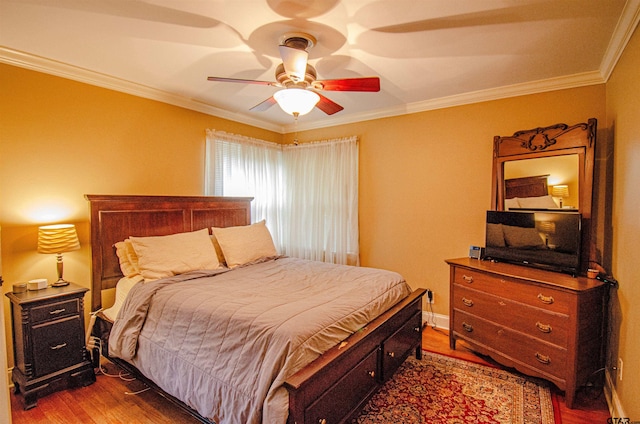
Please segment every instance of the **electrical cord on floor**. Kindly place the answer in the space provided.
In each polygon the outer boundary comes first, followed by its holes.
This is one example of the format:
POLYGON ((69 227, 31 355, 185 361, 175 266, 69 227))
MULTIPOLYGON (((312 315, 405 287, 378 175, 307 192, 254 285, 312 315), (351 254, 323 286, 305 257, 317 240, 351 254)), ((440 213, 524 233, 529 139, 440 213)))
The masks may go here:
MULTIPOLYGON (((121 369, 117 374, 111 374, 107 372, 103 366, 101 361, 99 361, 98 369, 101 374, 105 376, 114 378, 116 377, 125 382, 130 382, 138 380, 134 377, 129 377, 131 374, 121 369)), ((91 336, 88 343, 87 348, 93 352, 96 347, 99 353, 99 358, 103 357, 102 356, 102 342, 99 337, 91 336)), ((147 391, 151 388, 148 386, 140 390, 132 392, 127 391, 123 392, 126 395, 137 395, 147 391)))

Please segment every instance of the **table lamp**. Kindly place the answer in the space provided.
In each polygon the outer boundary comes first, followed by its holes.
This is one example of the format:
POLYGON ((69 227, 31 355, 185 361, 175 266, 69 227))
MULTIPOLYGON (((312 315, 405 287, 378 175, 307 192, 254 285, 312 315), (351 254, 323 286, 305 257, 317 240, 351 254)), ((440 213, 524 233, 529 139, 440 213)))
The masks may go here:
POLYGON ((552 187, 552 195, 553 197, 557 197, 560 199, 559 204, 561 209, 563 206, 563 198, 569 197, 569 193, 568 186, 566 185, 557 185, 552 187))
POLYGON ((70 283, 63 279, 63 262, 62 253, 80 249, 80 246, 76 230, 75 225, 71 224, 60 224, 39 227, 38 236, 38 245, 37 252, 45 254, 57 254, 57 268, 58 280, 51 285, 55 287, 68 285, 70 283))

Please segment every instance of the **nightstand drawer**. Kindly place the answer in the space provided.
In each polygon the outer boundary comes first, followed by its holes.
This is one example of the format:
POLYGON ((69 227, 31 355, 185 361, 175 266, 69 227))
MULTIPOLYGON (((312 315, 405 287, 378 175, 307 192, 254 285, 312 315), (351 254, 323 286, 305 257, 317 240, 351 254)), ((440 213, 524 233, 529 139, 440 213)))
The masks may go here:
POLYGON ((74 365, 82 362, 84 345, 82 323, 79 316, 75 316, 57 321, 34 326, 32 331, 34 348, 34 376, 39 377, 74 365))
POLYGON ((36 306, 31 309, 32 322, 37 323, 47 321, 78 314, 80 311, 78 298, 64 301, 52 303, 40 306, 36 306))

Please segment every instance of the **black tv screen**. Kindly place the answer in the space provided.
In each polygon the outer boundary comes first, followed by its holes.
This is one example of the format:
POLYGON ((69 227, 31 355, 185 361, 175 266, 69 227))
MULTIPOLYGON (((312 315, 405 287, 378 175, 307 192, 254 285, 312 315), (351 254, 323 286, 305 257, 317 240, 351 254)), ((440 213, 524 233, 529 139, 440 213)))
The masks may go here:
POLYGON ((485 259, 508 262, 577 275, 580 269, 581 247, 581 214, 573 211, 487 211, 486 222, 486 230, 485 259))

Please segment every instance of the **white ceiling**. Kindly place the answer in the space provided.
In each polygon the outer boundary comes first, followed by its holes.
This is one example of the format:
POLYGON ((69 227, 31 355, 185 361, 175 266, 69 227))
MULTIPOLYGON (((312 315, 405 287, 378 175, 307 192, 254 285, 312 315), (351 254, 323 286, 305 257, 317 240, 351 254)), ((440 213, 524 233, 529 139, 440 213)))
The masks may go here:
POLYGON ((293 118, 275 105, 265 112, 252 112, 248 109, 270 97, 278 87, 206 81, 209 76, 275 81, 275 68, 281 61, 278 51, 279 38, 286 32, 303 31, 315 36, 317 43, 309 52, 309 61, 317 70, 319 80, 373 76, 380 76, 382 90, 378 93, 322 92, 345 109, 330 117, 317 109, 299 119, 298 129, 314 128, 509 96, 605 82, 639 20, 640 0, 246 0, 0 0, 0 62, 11 64, 163 101, 276 131, 287 132, 293 128, 293 118))

